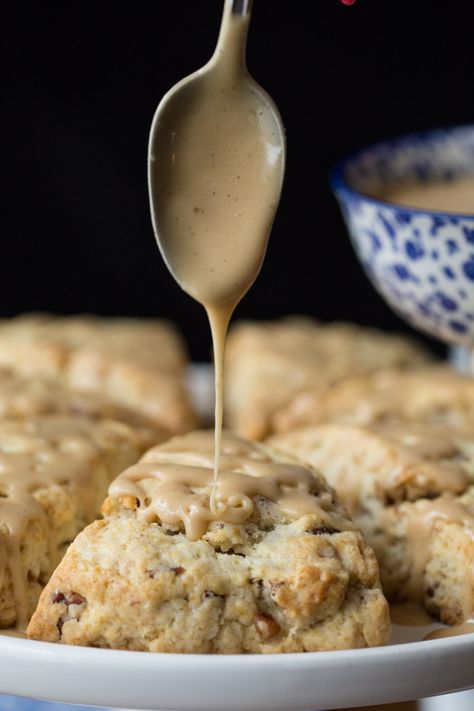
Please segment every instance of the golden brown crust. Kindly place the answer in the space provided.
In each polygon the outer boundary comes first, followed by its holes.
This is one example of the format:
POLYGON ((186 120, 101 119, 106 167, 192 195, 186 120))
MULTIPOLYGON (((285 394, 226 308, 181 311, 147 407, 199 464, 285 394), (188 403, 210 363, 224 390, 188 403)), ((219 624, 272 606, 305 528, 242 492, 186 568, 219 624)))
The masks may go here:
MULTIPOLYGON (((106 519, 88 526, 77 538, 47 585, 28 629, 29 638, 72 644, 151 651, 199 653, 268 653, 340 649, 385 644, 389 634, 388 608, 381 592, 376 558, 358 531, 329 528, 324 517, 313 512, 292 521, 271 500, 255 496, 253 515, 241 525, 214 521, 200 540, 190 541, 179 526, 169 526, 157 519, 149 523, 140 517, 136 499, 108 497, 103 508, 106 519)), ((319 475, 315 481, 320 495, 331 493, 319 475)), ((336 503, 338 516, 349 524, 346 512, 336 503)), ((162 450, 168 455, 171 447, 165 444, 162 450)), ((276 463, 282 458, 269 453, 276 463)), ((189 464, 189 451, 183 457, 189 464)))
POLYGON ((40 593, 68 544, 80 530, 97 516, 101 501, 111 480, 126 466, 135 462, 145 446, 140 433, 122 423, 111 421, 91 421, 76 417, 42 416, 23 421, 0 421, 0 628, 12 626, 24 615, 28 619, 35 608, 40 593))
POLYGON ((443 425, 395 421, 362 426, 338 423, 315 425, 272 436, 270 444, 281 451, 301 458, 319 469, 336 489, 375 551, 381 567, 381 576, 385 594, 393 601, 409 599, 422 602, 429 612, 446 623, 457 624, 472 611, 474 599, 474 473, 474 447, 472 432, 443 425))
POLYGON ((246 553, 219 552, 208 539, 191 543, 181 534, 169 536, 156 524, 147 525, 134 518, 119 517, 92 524, 76 539, 45 590, 28 630, 30 638, 73 644, 167 652, 218 653, 310 651, 384 644, 387 640, 389 628, 388 609, 376 582, 368 574, 363 581, 355 572, 362 560, 362 568, 376 569, 375 560, 359 533, 336 533, 330 548, 333 558, 316 557, 313 548, 313 535, 290 527, 284 532, 278 528, 257 545, 245 547, 246 553), (76 593, 87 602, 78 619, 65 604, 56 602, 59 593, 67 598, 76 593), (350 546, 351 555, 338 553, 353 538, 359 538, 357 546, 350 546), (346 627, 343 635, 337 630, 342 621, 346 627))

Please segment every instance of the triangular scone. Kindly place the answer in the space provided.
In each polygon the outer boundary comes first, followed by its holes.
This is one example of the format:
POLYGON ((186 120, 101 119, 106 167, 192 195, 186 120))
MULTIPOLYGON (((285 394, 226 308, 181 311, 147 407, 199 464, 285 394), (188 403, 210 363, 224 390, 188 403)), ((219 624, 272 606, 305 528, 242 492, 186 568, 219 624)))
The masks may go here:
POLYGON ((225 433, 216 501, 229 507, 223 518, 209 510, 214 445, 211 431, 178 437, 148 451, 139 463, 115 479, 103 508, 105 518, 92 524, 76 538, 44 591, 28 629, 29 638, 71 644, 124 649, 188 653, 257 653, 317 651, 381 645, 387 642, 390 624, 387 603, 381 591, 376 557, 320 475, 267 449, 225 433))
POLYGON ((387 370, 346 378, 340 382, 302 391, 273 415, 272 429, 277 432, 286 432, 299 427, 327 422, 341 422, 364 425, 399 418, 409 421, 444 424, 449 426, 474 427, 474 379, 460 374, 447 366, 437 365, 403 371, 397 370, 387 370))
POLYGON ((434 424, 419 424, 399 421, 363 426, 340 424, 312 426, 271 437, 270 444, 278 450, 305 460, 320 470, 336 490, 376 552, 380 564, 383 586, 388 598, 395 601, 408 599, 423 603, 429 613, 447 623, 457 624, 472 614, 474 603, 474 439, 470 431, 434 424))
POLYGON ((186 431, 196 424, 184 383, 185 348, 174 327, 165 321, 95 317, 91 316, 59 317, 32 314, 0 322, 0 367, 30 378, 41 378, 79 392, 98 396, 158 426, 167 428, 170 434, 186 431))
POLYGON ((63 554, 66 547, 85 526, 96 518, 109 483, 125 467, 136 461, 146 446, 140 432, 122 423, 105 420, 92 420, 70 416, 41 416, 23 421, 0 421, 0 629, 16 625, 24 627, 35 608, 40 593, 63 554))
POLYGON ((262 439, 272 431, 272 418, 276 410, 284 405, 299 392, 308 388, 326 386, 349 376, 373 371, 383 368, 407 368, 421 365, 431 359, 420 346, 403 336, 391 335, 352 324, 335 322, 324 325, 307 318, 294 317, 270 322, 240 322, 232 329, 228 339, 226 359, 226 382, 225 391, 227 420, 230 427, 244 436, 254 439, 262 439))

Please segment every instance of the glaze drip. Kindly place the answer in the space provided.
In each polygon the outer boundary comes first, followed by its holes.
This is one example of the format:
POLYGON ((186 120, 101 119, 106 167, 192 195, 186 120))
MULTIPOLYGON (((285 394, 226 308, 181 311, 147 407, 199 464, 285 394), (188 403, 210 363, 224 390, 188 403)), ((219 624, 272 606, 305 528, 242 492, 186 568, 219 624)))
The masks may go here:
POLYGON ((310 514, 317 514, 323 524, 338 530, 356 529, 352 524, 341 518, 330 492, 321 490, 319 481, 308 468, 285 461, 275 462, 263 447, 247 443, 232 435, 224 433, 219 476, 215 488, 217 511, 212 509, 210 502, 213 480, 213 455, 212 432, 199 432, 171 440, 168 444, 151 449, 139 463, 122 473, 110 486, 109 493, 113 498, 134 497, 138 501, 137 516, 148 522, 159 521, 172 526, 183 527, 189 539, 196 540, 203 536, 211 522, 216 521, 239 524, 250 518, 255 508, 254 497, 264 497, 277 505, 283 514, 291 520, 310 514))

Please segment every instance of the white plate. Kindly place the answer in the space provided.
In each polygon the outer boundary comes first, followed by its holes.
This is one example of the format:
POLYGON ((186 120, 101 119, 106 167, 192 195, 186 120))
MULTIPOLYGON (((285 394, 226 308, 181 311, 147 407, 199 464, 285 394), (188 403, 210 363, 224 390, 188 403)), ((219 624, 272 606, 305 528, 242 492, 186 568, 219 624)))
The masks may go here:
POLYGON ((61 646, 0 635, 0 692, 80 704, 176 711, 298 711, 395 702, 474 687, 474 633, 463 636, 386 646, 381 648, 301 654, 222 656, 159 654, 61 646))
MULTIPOLYGON (((0 634, 0 693, 11 694, 81 704, 164 711, 306 711, 405 701, 474 687, 474 634, 421 642, 427 632, 439 625, 427 627, 394 627, 391 645, 381 648, 301 654, 229 656, 154 654, 73 647, 30 641, 0 634)), ((212 389, 208 366, 193 368, 190 384, 201 410, 207 412, 212 389)))

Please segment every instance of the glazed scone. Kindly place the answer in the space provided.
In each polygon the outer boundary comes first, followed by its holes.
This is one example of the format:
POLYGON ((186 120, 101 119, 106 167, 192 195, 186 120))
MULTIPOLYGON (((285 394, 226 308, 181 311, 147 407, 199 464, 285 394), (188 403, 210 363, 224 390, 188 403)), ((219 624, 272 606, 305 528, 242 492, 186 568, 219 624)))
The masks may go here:
POLYGON ((272 420, 272 429, 276 432, 284 432, 308 425, 334 421, 358 424, 368 424, 395 419, 425 423, 436 423, 465 428, 474 427, 474 379, 460 374, 447 366, 426 366, 410 370, 388 370, 347 378, 337 383, 307 390, 300 393, 275 413, 272 420))
POLYGON ((216 493, 216 504, 228 506, 224 514, 210 510, 213 457, 213 433, 201 432, 176 438, 147 452, 139 463, 115 479, 103 507, 104 520, 97 521, 80 533, 46 586, 28 629, 29 638, 79 645, 161 652, 200 653, 260 653, 328 650, 380 645, 387 642, 390 627, 387 603, 381 591, 376 557, 320 475, 267 449, 225 433, 220 473, 216 493))
POLYGON ((122 423, 65 416, 45 415, 17 421, 0 421, 0 628, 6 628, 16 624, 23 627, 35 609, 40 593, 63 554, 65 548, 84 527, 96 518, 109 483, 125 467, 137 461, 147 443, 143 441, 140 432, 122 423))
POLYGON ((58 382, 65 387, 76 391, 98 395, 174 433, 185 431, 196 423, 188 399, 184 382, 185 348, 174 328, 168 322, 133 319, 101 318, 92 316, 60 317, 39 314, 22 316, 0 322, 0 368, 11 370, 25 377, 45 379, 49 382, 58 382))
POLYGON ((38 378, 28 378, 12 371, 0 369, 0 419, 23 419, 38 415, 49 414, 58 414, 73 415, 90 419, 113 419, 140 428, 144 439, 148 441, 149 446, 169 438, 169 432, 139 412, 127 408, 99 393, 76 391, 63 386, 60 382, 38 378))
POLYGON ((474 600, 474 437, 472 432, 437 424, 419 424, 399 421, 363 426, 336 423, 304 428, 271 437, 270 444, 278 450, 301 458, 319 469, 335 489, 374 549, 379 560, 383 589, 391 601, 411 600, 422 603, 428 612, 445 623, 458 624, 472 613, 474 600))
POLYGON ((308 388, 326 386, 351 375, 369 372, 383 368, 398 368, 413 367, 429 361, 429 357, 423 349, 405 337, 386 334, 352 324, 338 323, 323 325, 307 318, 287 318, 280 321, 255 323, 242 322, 231 330, 227 346, 225 391, 227 419, 229 427, 252 439, 262 439, 270 433, 272 418, 276 410, 284 405, 299 392, 308 388))

